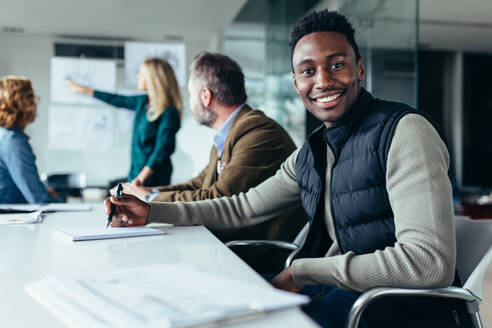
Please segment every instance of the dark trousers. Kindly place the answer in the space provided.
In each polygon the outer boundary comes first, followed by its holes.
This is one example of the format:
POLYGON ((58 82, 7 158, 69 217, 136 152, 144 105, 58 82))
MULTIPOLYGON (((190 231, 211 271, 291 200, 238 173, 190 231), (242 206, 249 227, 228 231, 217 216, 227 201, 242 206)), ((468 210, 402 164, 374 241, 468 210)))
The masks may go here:
MULTIPOLYGON (((310 297, 311 302, 301 307, 302 310, 312 319, 318 324, 323 327, 332 328, 345 327, 346 320, 349 312, 352 306, 360 294, 360 293, 345 291, 339 288, 333 286, 319 285, 313 286, 305 286, 300 293, 310 297)), ((276 275, 274 274, 263 274, 263 278, 270 282, 276 275)), ((359 324, 359 328, 369 328, 362 319, 359 324)))
MULTIPOLYGON (((445 328, 472 327, 463 302, 452 300, 446 300, 429 297, 388 297, 374 302, 366 309, 359 324, 358 328, 391 328, 395 327, 406 328, 445 328)), ((333 286, 307 286, 300 292, 310 297, 312 301, 302 307, 303 311, 321 326, 332 328, 345 327, 346 319, 351 308, 360 294, 355 292, 349 292, 333 286)))
MULTIPOLYGON (((463 302, 452 300, 446 300, 429 297, 386 297, 372 303, 366 310, 359 323, 359 328, 392 328, 396 327, 403 328, 467 328, 472 327, 463 302)), ((341 328, 345 327, 348 314, 352 306, 361 293, 346 291, 333 286, 315 285, 317 286, 305 286, 300 293, 311 297, 311 303, 302 306, 302 310, 317 323, 322 327, 333 328, 341 328)), ((276 275, 262 275, 268 282, 276 275)))
MULTIPOLYGON (((311 303, 302 306, 302 310, 322 327, 331 328, 345 327, 346 320, 349 312, 352 306, 360 294, 358 293, 346 291, 336 287, 330 286, 316 285, 318 286, 306 286, 300 293, 311 297, 311 303)), ((366 328, 368 327, 365 322, 361 320, 358 327, 361 328, 366 328)))

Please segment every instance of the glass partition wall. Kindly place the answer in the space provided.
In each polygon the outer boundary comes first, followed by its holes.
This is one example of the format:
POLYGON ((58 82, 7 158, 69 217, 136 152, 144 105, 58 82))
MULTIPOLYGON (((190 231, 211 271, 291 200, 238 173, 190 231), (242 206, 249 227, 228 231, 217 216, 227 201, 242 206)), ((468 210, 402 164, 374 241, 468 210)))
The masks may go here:
POLYGON ((283 125, 298 145, 303 144, 306 134, 321 123, 306 111, 294 88, 291 75, 289 36, 292 25, 304 14, 310 11, 325 9, 336 10, 347 16, 356 30, 356 37, 366 68, 366 80, 362 85, 376 97, 384 99, 403 102, 416 107, 417 101, 418 0, 346 0, 300 1, 276 0, 269 1, 249 0, 232 23, 223 33, 222 51, 237 60, 244 69, 250 104, 260 109, 283 125))

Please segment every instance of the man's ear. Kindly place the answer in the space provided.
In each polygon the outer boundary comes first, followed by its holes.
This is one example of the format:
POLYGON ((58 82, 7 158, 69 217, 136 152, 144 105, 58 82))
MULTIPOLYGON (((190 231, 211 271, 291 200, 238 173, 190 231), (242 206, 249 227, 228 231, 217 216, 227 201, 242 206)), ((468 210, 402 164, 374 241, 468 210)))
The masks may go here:
POLYGON ((210 105, 212 101, 212 94, 210 89, 206 87, 205 87, 201 89, 200 96, 200 100, 202 104, 205 108, 208 108, 210 105))
POLYGON ((296 91, 297 94, 299 94, 297 87, 297 83, 296 79, 295 74, 294 72, 291 72, 291 75, 293 79, 294 84, 296 91))
POLYGON ((364 65, 362 56, 361 56, 358 61, 357 68, 358 69, 357 73, 357 77, 359 81, 361 81, 365 80, 365 67, 364 65))

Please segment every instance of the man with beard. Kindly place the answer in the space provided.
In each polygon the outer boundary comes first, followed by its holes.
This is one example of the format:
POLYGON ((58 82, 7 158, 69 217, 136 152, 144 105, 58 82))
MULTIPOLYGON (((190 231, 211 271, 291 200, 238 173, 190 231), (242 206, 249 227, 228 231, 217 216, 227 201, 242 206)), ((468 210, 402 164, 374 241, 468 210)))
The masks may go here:
MULTIPOLYGON (((261 111, 251 109, 246 103, 247 98, 244 81, 244 76, 240 66, 233 60, 227 56, 215 53, 202 52, 195 57, 190 67, 190 77, 188 82, 189 100, 194 118, 201 124, 211 128, 216 131, 208 165, 200 174, 183 184, 149 187, 139 186, 129 183, 122 184, 124 193, 135 195, 145 200, 163 202, 181 201, 186 202, 236 195, 258 185, 279 170, 280 164, 297 148, 288 134, 278 123, 264 115, 261 111)), ((214 232, 221 240, 242 239, 277 239, 291 241, 307 220, 300 205, 297 209, 278 217, 272 221, 241 229, 220 229, 226 227, 216 227, 214 232)))

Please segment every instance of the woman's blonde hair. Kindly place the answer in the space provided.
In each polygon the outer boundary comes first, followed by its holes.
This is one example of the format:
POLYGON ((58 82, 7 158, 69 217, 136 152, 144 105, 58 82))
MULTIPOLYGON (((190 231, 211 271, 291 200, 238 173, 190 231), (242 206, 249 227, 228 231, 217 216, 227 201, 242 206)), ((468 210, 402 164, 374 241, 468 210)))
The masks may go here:
POLYGON ((37 110, 36 99, 31 81, 28 78, 15 76, 6 76, 0 80, 0 126, 7 128, 7 129, 14 128, 24 129, 27 125, 35 120, 37 110))
POLYGON ((143 72, 149 99, 149 106, 147 112, 147 118, 150 122, 156 120, 167 108, 172 106, 175 107, 180 115, 182 114, 183 108, 180 92, 176 78, 172 68, 166 60, 159 58, 149 58, 144 61, 143 66, 143 72))

